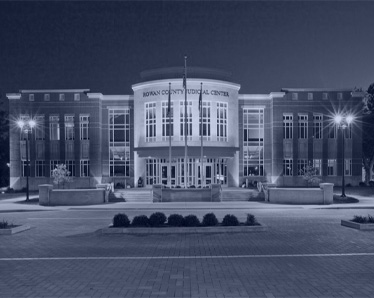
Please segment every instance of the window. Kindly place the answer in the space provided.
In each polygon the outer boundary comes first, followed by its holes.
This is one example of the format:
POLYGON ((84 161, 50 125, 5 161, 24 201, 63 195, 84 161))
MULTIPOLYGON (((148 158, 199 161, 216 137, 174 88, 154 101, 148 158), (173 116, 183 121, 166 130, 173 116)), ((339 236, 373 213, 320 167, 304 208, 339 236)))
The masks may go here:
POLYGON ((59 116, 50 116, 50 140, 60 140, 60 133, 59 120, 59 116))
POLYGON ((335 125, 331 125, 329 128, 329 133, 328 138, 331 139, 336 139, 337 137, 337 129, 338 129, 336 125, 334 124, 335 125))
POLYGON ((174 119, 173 115, 174 109, 173 104, 171 101, 170 112, 170 122, 169 124, 168 106, 168 102, 162 102, 162 140, 164 141, 169 140, 169 136, 171 136, 172 141, 173 140, 174 130, 174 119))
POLYGON ((313 127, 313 135, 315 139, 322 139, 323 137, 323 115, 321 114, 314 114, 313 117, 314 126, 313 127))
POLYGON ((328 176, 335 176, 336 174, 336 159, 328 159, 328 176))
POLYGON ((89 177, 89 160, 80 160, 80 176, 83 177, 89 177))
POLYGON ((220 141, 227 142, 227 103, 217 103, 217 141, 220 141))
POLYGON ((59 94, 59 99, 60 101, 64 101, 65 99, 65 94, 59 94))
POLYGON ((146 142, 155 142, 156 140, 156 103, 147 103, 145 104, 146 118, 146 142))
POLYGON ((345 159, 345 166, 344 168, 346 177, 347 176, 351 176, 352 174, 352 160, 350 159, 345 159))
POLYGON ((80 101, 80 94, 79 93, 75 93, 74 96, 74 101, 80 101))
POLYGON ((45 161, 43 160, 36 160, 35 163, 35 176, 38 177, 45 177, 45 161))
POLYGON ((316 172, 317 175, 322 176, 322 160, 320 159, 314 159, 313 162, 313 167, 316 168, 317 171, 316 172))
POLYGON ((110 175, 111 177, 116 176, 130 176, 130 111, 129 107, 124 109, 117 109, 109 110, 109 157, 110 161, 109 165, 110 175))
POLYGON ((50 160, 50 176, 53 177, 53 171, 57 166, 58 165, 60 164, 60 161, 56 160, 50 160))
POLYGON ((322 99, 324 100, 328 100, 328 93, 326 92, 325 91, 322 95, 322 99))
POLYGON ((202 133, 201 130, 201 126, 199 123, 199 135, 203 134, 204 141, 205 140, 210 140, 211 132, 210 127, 211 111, 210 106, 210 102, 203 102, 202 105, 202 117, 200 117, 199 122, 200 122, 202 118, 202 133))
POLYGON ((284 114, 283 117, 283 125, 284 139, 292 139, 293 137, 293 115, 289 114, 284 114))
POLYGON ((29 101, 34 101, 34 94, 29 94, 29 101))
POLYGON ((243 167, 244 176, 263 176, 264 174, 264 109, 244 109, 243 112, 243 167))
POLYGON ((73 160, 66 160, 65 162, 66 168, 70 173, 69 177, 75 177, 75 161, 73 160))
POLYGON ((304 169, 307 167, 308 163, 306 159, 298 159, 298 165, 297 163, 298 171, 298 176, 302 176, 304 173, 304 169))
POLYGON ((308 100, 313 100, 313 93, 308 93, 308 100))
POLYGON ((25 177, 27 176, 27 172, 28 173, 30 174, 29 170, 30 170, 29 164, 30 166, 30 161, 22 160, 22 176, 25 177))
POLYGON ((45 123, 44 116, 40 115, 42 116, 37 116, 34 118, 36 122, 35 133, 35 140, 44 140, 45 138, 45 123))
POLYGON ((79 121, 80 129, 80 140, 89 140, 89 129, 88 131, 89 125, 89 115, 80 115, 80 123, 79 121))
POLYGON ((65 115, 65 140, 74 140, 75 135, 74 130, 74 116, 69 115, 65 115))
MULTIPOLYGON (((192 140, 192 101, 188 101, 187 104, 187 138, 188 140, 192 140)), ((180 101, 180 139, 181 141, 184 140, 185 132, 185 108, 184 101, 180 101)))
POLYGON ((283 175, 286 176, 293 176, 293 160, 291 159, 284 159, 283 162, 283 175))
POLYGON ((338 92, 337 94, 337 98, 338 100, 342 100, 343 98, 343 93, 342 92, 338 92))
POLYGON ((298 93, 292 93, 292 100, 298 100, 298 93))
POLYGON ((299 139, 307 139, 308 137, 308 115, 298 115, 298 135, 299 139))
POLYGON ((44 101, 50 101, 50 94, 44 94, 44 101))
POLYGON ((352 124, 350 124, 345 130, 344 128, 345 138, 350 139, 352 138, 352 124))

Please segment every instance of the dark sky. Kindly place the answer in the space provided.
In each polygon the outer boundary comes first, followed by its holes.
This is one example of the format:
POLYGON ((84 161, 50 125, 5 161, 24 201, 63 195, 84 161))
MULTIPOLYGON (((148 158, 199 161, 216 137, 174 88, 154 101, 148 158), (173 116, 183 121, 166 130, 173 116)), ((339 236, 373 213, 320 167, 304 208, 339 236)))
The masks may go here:
POLYGON ((141 70, 172 66, 183 66, 185 53, 189 65, 223 69, 233 73, 233 81, 242 85, 240 93, 267 93, 279 90, 283 87, 327 87, 336 88, 357 86, 366 89, 374 80, 374 2, 337 1, 305 2, 263 1, 259 2, 245 1, 201 1, 103 2, 0 2, 0 88, 1 100, 5 100, 5 93, 16 92, 20 89, 87 88, 107 94, 131 94, 131 85, 139 81, 139 74, 141 70))

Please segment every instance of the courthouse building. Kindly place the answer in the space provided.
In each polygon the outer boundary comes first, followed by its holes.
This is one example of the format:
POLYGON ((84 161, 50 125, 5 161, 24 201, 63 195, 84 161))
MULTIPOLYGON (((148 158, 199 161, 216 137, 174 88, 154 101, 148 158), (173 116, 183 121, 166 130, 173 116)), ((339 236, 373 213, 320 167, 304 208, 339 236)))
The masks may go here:
POLYGON ((106 95, 85 89, 43 90, 21 90, 17 93, 9 93, 10 135, 10 186, 18 190, 26 185, 27 154, 25 140, 29 135, 30 189, 36 189, 39 184, 52 183, 51 172, 57 164, 65 163, 73 178, 71 187, 92 187, 96 184, 108 182, 127 187, 136 187, 141 177, 146 188, 156 184, 167 184, 170 176, 171 186, 183 186, 187 176, 187 184, 197 186, 219 183, 225 186, 238 186, 255 181, 265 181, 283 185, 306 185, 300 172, 307 164, 314 164, 322 181, 340 185, 343 170, 346 177, 346 182, 356 186, 361 181, 362 169, 362 135, 360 117, 363 93, 348 89, 307 89, 287 88, 268 94, 240 94, 240 84, 232 82, 230 74, 222 71, 202 68, 189 68, 187 82, 187 174, 184 173, 185 145, 185 90, 183 86, 183 68, 170 68, 141 72, 141 81, 132 86, 133 95, 106 95), (335 114, 354 115, 354 120, 345 131, 344 162, 342 156, 342 133, 334 122, 335 114), (20 119, 35 119, 36 125, 28 135, 15 124, 20 119), (202 87, 202 116, 200 119, 199 94, 202 87), (169 124, 168 109, 169 85, 171 104, 171 115, 169 124), (169 168, 169 132, 171 136, 171 163, 169 168), (201 132, 203 136, 203 163, 201 163, 201 132), (199 124, 202 117, 202 130, 199 124))

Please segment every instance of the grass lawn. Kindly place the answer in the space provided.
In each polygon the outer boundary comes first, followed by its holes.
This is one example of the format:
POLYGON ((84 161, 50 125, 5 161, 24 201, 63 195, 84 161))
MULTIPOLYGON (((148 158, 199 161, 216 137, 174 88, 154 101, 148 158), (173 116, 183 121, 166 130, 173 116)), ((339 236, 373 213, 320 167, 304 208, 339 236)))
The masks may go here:
MULTIPOLYGON (((353 187, 345 187, 345 192, 347 196, 354 197, 358 195, 358 196, 371 197, 374 199, 374 187, 363 187, 355 186, 353 187)), ((340 196, 342 189, 340 186, 334 186, 334 194, 338 195, 340 196)))

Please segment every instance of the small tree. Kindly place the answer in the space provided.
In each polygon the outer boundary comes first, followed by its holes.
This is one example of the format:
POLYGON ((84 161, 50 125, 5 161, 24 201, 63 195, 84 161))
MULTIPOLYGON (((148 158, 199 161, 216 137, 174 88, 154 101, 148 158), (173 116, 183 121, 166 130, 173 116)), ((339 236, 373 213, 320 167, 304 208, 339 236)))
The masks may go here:
POLYGON ((368 184, 371 178, 371 173, 374 168, 374 136, 373 132, 374 126, 374 83, 369 86, 367 91, 363 100, 364 107, 363 112, 363 119, 362 123, 363 135, 363 164, 365 171, 365 183, 368 184))
POLYGON ((70 176, 71 172, 67 169, 65 164, 58 164, 54 170, 52 172, 52 176, 54 179, 54 184, 57 184, 59 189, 60 183, 64 186, 63 187, 64 189, 65 183, 66 182, 71 182, 71 178, 70 176))
POLYGON ((311 184, 317 184, 321 182, 321 179, 317 176, 319 176, 319 173, 318 168, 314 167, 312 163, 310 161, 309 164, 302 169, 300 170, 300 174, 301 174, 303 179, 306 181, 308 186, 311 184))

